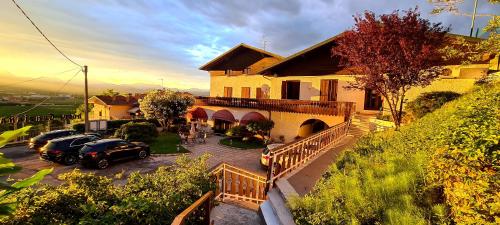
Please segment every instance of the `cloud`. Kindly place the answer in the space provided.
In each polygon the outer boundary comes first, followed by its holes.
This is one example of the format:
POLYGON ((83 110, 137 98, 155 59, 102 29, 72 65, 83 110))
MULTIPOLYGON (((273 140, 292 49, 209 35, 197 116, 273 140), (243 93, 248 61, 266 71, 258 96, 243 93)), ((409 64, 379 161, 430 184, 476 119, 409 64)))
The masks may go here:
MULTIPOLYGON (((419 0, 396 1, 392 0, 314 0, 309 1, 297 0, 190 0, 178 1, 150 0, 146 1, 124 0, 91 0, 85 1, 39 0, 37 1, 17 1, 58 46, 74 59, 90 66, 94 82, 139 83, 157 83, 159 78, 164 78, 169 85, 183 87, 208 88, 209 76, 203 71, 198 71, 198 67, 230 48, 242 42, 262 48, 266 39, 266 49, 286 56, 339 33, 353 25, 352 15, 363 12, 368 9, 378 14, 391 12, 397 9, 408 9, 418 5, 423 17, 435 22, 441 22, 445 25, 451 25, 454 33, 469 34, 470 18, 447 14, 429 15, 432 7, 427 1, 419 0)), ((0 67, 17 75, 33 74, 63 70, 68 67, 64 59, 45 42, 29 23, 9 1, 0 1, 0 8, 4 9, 0 15, 0 67)), ((493 7, 482 0, 478 11, 484 13, 494 13, 499 11, 499 6, 493 7)), ((486 18, 478 18, 477 25, 483 27, 486 23, 486 18)), ((462 5, 462 10, 470 10, 472 6, 467 2, 462 5)))

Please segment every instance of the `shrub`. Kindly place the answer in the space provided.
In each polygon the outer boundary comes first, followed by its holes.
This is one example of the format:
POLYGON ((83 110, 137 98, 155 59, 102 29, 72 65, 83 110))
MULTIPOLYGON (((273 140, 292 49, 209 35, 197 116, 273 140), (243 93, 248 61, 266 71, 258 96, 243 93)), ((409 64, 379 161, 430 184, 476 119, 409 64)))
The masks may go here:
POLYGON ((247 129, 255 134, 259 135, 263 138, 265 138, 266 134, 268 134, 270 130, 274 127, 274 122, 271 120, 262 120, 258 121, 252 121, 247 125, 247 129))
POLYGON ((251 133, 247 130, 248 129, 244 126, 238 125, 240 126, 235 126, 229 129, 226 133, 227 136, 232 137, 245 137, 251 135, 251 133))
POLYGON ((83 123, 77 123, 72 125, 72 129, 80 133, 84 133, 85 131, 85 124, 83 123))
POLYGON ((493 86, 476 88, 470 93, 397 131, 381 132, 361 138, 352 149, 344 152, 336 164, 331 165, 328 171, 316 185, 311 193, 302 198, 296 198, 289 202, 296 224, 494 224, 499 220, 498 205, 499 175, 498 171, 499 165, 498 157, 500 130, 500 83, 493 86))
MULTIPOLYGON (((22 191, 16 196, 19 204, 15 212, 9 218, 3 218, 2 224, 93 224, 97 225, 112 224, 170 224, 176 216, 207 192, 214 189, 207 167, 207 155, 194 159, 183 156, 177 158, 176 165, 158 168, 155 172, 144 174, 137 172, 132 173, 124 185, 114 185, 112 179, 102 176, 98 176, 92 173, 82 173, 77 170, 59 176, 63 183, 57 186, 43 185, 39 187, 22 191)), ((190 218, 187 224, 200 224, 199 218, 190 218)))
POLYGON ((123 124, 120 128, 116 130, 114 136, 129 141, 139 141, 149 143, 153 141, 158 135, 158 132, 156 128, 157 127, 152 124, 147 122, 128 122, 130 123, 123 124))
POLYGON ((430 92, 424 93, 419 96, 414 100, 407 104, 407 110, 411 112, 415 118, 420 118, 426 114, 435 110, 439 108, 444 104, 457 98, 461 95, 457 93, 449 91, 439 91, 435 92, 430 92))

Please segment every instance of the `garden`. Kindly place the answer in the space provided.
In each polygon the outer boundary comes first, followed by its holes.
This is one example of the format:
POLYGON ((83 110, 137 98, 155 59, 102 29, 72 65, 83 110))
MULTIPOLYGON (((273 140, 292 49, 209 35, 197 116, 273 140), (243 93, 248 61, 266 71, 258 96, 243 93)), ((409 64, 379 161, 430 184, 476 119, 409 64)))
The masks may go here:
POLYGON ((497 224, 500 217, 498 208, 500 184, 498 183, 500 124, 500 82, 478 86, 472 91, 453 101, 447 103, 442 107, 424 115, 407 126, 402 126, 400 131, 386 131, 364 137, 350 150, 346 151, 336 163, 330 166, 329 170, 317 184, 312 192, 304 197, 293 199, 290 204, 295 220, 297 224, 497 224))
POLYGON ((270 130, 274 127, 274 122, 271 120, 261 120, 259 121, 252 121, 245 125, 241 125, 235 126, 229 129, 226 133, 227 137, 220 140, 219 143, 222 145, 240 149, 252 149, 263 148, 267 145, 270 140, 269 135, 270 130))

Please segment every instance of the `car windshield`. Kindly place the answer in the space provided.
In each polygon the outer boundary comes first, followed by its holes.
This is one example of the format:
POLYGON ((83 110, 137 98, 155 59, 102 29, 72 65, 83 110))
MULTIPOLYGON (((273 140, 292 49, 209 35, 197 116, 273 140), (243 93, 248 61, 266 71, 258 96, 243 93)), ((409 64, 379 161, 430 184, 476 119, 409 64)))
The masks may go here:
POLYGON ((269 149, 266 147, 264 148, 262 153, 264 154, 268 154, 269 153, 269 149))
POLYGON ((88 145, 83 145, 85 146, 80 149, 80 153, 84 153, 92 151, 94 148, 94 146, 88 145))

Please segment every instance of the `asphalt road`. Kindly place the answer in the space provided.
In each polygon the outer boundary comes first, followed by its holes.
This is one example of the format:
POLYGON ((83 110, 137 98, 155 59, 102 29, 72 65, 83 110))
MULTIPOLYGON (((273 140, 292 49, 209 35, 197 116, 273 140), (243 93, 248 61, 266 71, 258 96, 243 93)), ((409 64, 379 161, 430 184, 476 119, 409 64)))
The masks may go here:
POLYGON ((116 183, 123 183, 130 173, 137 171, 141 172, 151 172, 161 166, 172 165, 175 160, 175 156, 169 156, 151 157, 141 160, 137 159, 133 160, 119 162, 115 164, 111 164, 107 169, 100 170, 91 168, 86 168, 78 164, 68 166, 43 160, 39 158, 39 155, 36 151, 29 149, 25 146, 14 146, 16 147, 2 148, 1 147, 0 152, 4 153, 4 157, 11 159, 16 165, 21 167, 20 171, 10 175, 10 178, 15 179, 23 179, 31 176, 40 170, 48 168, 54 168, 54 172, 44 178, 45 179, 41 182, 51 184, 58 184, 62 182, 57 178, 59 174, 69 172, 75 169, 79 169, 83 172, 92 173, 105 176, 112 177, 119 173, 123 173, 124 177, 120 179, 116 179, 116 183))

